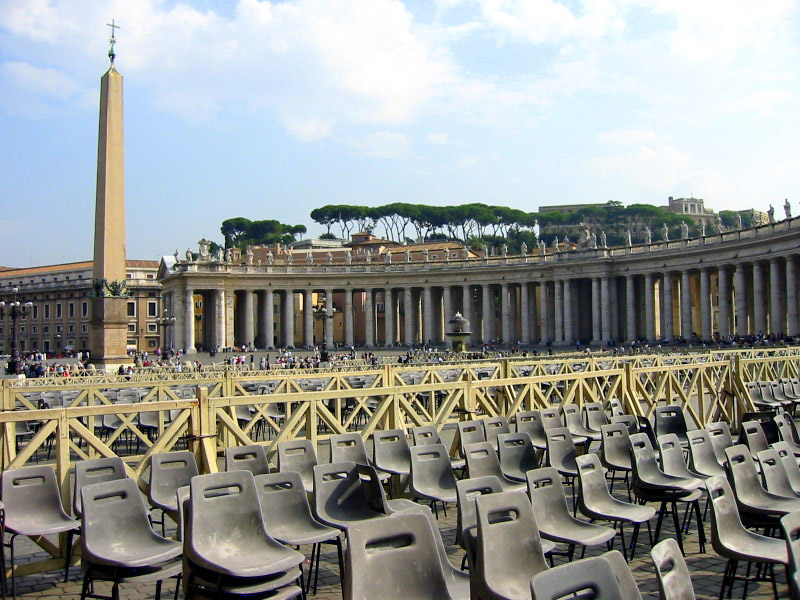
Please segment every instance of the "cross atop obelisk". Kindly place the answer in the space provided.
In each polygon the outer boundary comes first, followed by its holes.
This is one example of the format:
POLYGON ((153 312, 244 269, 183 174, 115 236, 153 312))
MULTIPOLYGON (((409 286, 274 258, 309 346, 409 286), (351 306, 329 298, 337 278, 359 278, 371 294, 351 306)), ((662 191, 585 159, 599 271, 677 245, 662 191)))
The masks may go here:
POLYGON ((101 79, 95 218, 92 310, 91 315, 90 346, 92 362, 100 369, 110 369, 130 360, 127 355, 127 300, 126 277, 125 224, 123 101, 123 79, 114 66, 116 37, 114 31, 118 28, 112 19, 109 56, 111 66, 101 79))

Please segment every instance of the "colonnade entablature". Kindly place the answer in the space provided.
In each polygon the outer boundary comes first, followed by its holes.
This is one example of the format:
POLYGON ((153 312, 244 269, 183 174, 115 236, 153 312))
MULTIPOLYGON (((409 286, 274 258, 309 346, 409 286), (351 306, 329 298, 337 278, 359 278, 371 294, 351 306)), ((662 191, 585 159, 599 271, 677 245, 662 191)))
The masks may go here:
POLYGON ((165 257, 160 274, 166 306, 178 318, 167 342, 186 351, 235 346, 273 347, 398 346, 444 343, 446 322, 458 310, 472 323, 470 343, 536 344, 547 345, 697 342, 725 342, 740 338, 786 337, 798 335, 797 261, 800 254, 800 219, 788 219, 778 223, 711 236, 613 248, 588 248, 561 252, 536 250, 532 253, 430 261, 395 262, 391 260, 343 264, 275 261, 270 264, 235 263, 205 258, 181 260, 165 257))

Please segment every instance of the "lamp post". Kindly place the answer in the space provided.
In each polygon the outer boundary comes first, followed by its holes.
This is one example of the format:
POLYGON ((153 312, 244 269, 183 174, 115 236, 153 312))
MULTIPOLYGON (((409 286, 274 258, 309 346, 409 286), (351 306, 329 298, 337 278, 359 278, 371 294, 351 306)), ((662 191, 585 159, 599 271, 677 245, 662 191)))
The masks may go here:
POLYGON ((33 303, 29 302, 21 303, 19 300, 19 288, 13 286, 11 300, 7 301, 0 301, 0 320, 4 320, 7 314, 11 320, 11 360, 9 361, 7 370, 9 374, 20 374, 20 358, 17 346, 17 330, 16 323, 19 318, 24 318, 28 315, 33 303))
POLYGON ((160 337, 160 344, 162 351, 162 356, 165 356, 167 352, 166 344, 167 332, 167 328, 174 325, 176 321, 176 317, 170 316, 166 307, 163 311, 162 316, 156 318, 156 322, 160 330, 163 327, 163 332, 160 337))
MULTIPOLYGON (((312 313, 315 319, 323 322, 323 331, 322 340, 323 338, 322 348, 327 350, 327 330, 329 327, 326 322, 335 318, 336 309, 332 307, 329 309, 319 303, 312 308, 312 313)), ((332 329, 331 331, 331 337, 332 335, 332 329)), ((331 323, 330 327, 332 327, 331 323)))

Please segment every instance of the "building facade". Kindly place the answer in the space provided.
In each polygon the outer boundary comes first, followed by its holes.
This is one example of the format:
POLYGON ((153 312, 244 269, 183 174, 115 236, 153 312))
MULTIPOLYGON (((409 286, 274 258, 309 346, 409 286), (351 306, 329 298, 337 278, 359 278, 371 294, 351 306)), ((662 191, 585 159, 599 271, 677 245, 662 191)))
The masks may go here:
MULTIPOLYGON (((17 348, 21 353, 37 351, 59 354, 64 352, 85 350, 89 348, 93 270, 93 262, 82 262, 4 270, 0 271, 0 296, 7 300, 14 288, 18 289, 20 302, 33 302, 28 315, 17 320, 17 348)), ((157 279, 159 261, 128 260, 126 266, 128 335, 127 346, 129 350, 154 352, 161 344, 161 334, 158 318, 163 316, 161 304, 161 286, 157 279)), ((0 323, 0 354, 9 354, 11 350, 12 324, 8 315, 0 323)))
POLYGON ((272 257, 268 264, 197 256, 183 261, 171 256, 162 260, 160 275, 166 309, 177 317, 172 343, 183 349, 252 345, 259 347, 302 347, 316 344, 382 346, 444 342, 446 321, 458 310, 472 323, 471 341, 571 344, 577 341, 599 344, 611 341, 701 339, 739 335, 798 334, 797 262, 800 255, 800 219, 787 219, 777 223, 702 237, 611 248, 589 246, 566 252, 537 248, 522 255, 481 257, 449 251, 435 259, 429 253, 378 255, 338 264, 315 255, 304 261, 272 257), (318 323, 319 308, 327 308, 334 317, 318 323))

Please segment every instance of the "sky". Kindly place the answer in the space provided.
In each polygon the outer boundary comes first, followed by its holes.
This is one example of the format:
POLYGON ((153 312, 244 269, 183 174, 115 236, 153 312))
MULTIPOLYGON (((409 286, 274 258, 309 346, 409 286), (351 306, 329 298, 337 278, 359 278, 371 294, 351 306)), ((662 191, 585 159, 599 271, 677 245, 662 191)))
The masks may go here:
POLYGON ((379 205, 395 202, 447 205, 476 202, 536 211, 542 205, 616 201, 665 205, 668 197, 698 197, 715 210, 775 207, 779 216, 786 197, 800 213, 800 81, 800 2, 787 0, 417 0, 1 0, 0 19, 0 265, 21 267, 91 259, 95 194, 99 79, 106 70, 110 19, 117 23, 116 68, 124 76, 127 257, 148 260, 196 246, 201 237, 222 242, 221 221, 237 216, 307 225, 311 237, 325 231, 308 216, 313 209, 327 204, 379 205))

